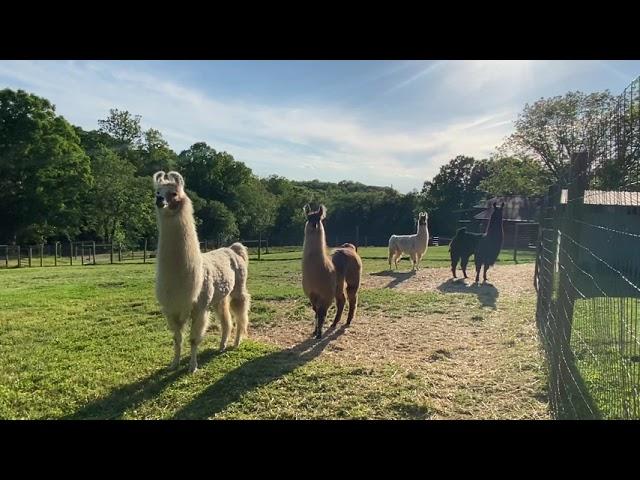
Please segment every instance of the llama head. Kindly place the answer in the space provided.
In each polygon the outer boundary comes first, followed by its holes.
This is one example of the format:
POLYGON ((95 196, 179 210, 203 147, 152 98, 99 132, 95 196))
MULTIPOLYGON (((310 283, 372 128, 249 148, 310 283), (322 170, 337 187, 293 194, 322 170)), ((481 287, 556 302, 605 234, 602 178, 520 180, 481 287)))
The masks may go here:
POLYGON ((156 191, 156 209, 166 215, 172 215, 178 212, 185 203, 186 195, 184 191, 184 179, 178 172, 172 171, 166 174, 163 170, 153 174, 154 187, 156 191))
POLYGON ((499 208, 497 202, 493 202, 493 210, 491 215, 490 222, 499 221, 501 221, 503 217, 503 211, 505 203, 506 202, 502 202, 501 206, 499 208))
POLYGON ((320 205, 317 211, 311 211, 309 204, 308 204, 303 207, 303 211, 306 217, 307 221, 305 227, 305 233, 319 230, 322 224, 321 223, 326 217, 326 208, 324 205, 320 205))
POLYGON ((421 225, 426 225, 427 223, 428 216, 427 212, 420 212, 419 215, 418 220, 418 224, 421 225))

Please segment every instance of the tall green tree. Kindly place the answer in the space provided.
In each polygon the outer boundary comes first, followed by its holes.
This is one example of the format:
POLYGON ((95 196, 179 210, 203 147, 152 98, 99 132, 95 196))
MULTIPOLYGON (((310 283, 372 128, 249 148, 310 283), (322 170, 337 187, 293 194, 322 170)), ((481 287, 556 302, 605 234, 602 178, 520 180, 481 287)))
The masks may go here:
POLYGON ((457 216, 452 212, 459 210, 470 208, 483 198, 484 194, 479 184, 489 175, 489 161, 460 155, 456 157, 441 167, 439 173, 430 181, 425 182, 422 191, 423 204, 429 215, 429 224, 434 233, 438 235, 449 235, 453 233, 457 225, 457 216))
POLYGON ((54 105, 47 100, 20 90, 0 89, 0 191, 0 241, 39 242, 55 236, 70 237, 76 234, 79 228, 78 199, 90 185, 91 175, 89 159, 81 147, 79 138, 73 128, 63 117, 56 115, 54 105))
POLYGON ((572 154, 585 150, 597 157, 605 146, 604 127, 606 119, 615 99, 608 91, 587 94, 577 91, 560 96, 541 99, 532 104, 526 104, 515 123, 515 131, 501 147, 500 151, 508 157, 511 152, 520 157, 530 156, 539 161, 547 170, 555 181, 565 183, 570 180, 569 162, 572 154))
POLYGON ((208 200, 218 200, 232 209, 239 207, 238 200, 238 187, 249 181, 252 176, 252 170, 242 163, 237 161, 228 152, 218 152, 203 142, 198 142, 179 154, 176 165, 184 177, 188 188, 194 191, 200 196, 208 200))
POLYGON ((86 197, 85 208, 87 229, 94 235, 106 241, 119 241, 136 240, 140 237, 145 236, 155 231, 155 213, 153 209, 153 200, 151 179, 135 176, 135 167, 129 162, 105 146, 100 146, 91 159, 91 164, 94 180, 93 184, 86 197))
POLYGON ((518 195, 531 196, 543 196, 547 191, 549 186, 552 182, 551 176, 539 162, 527 157, 522 158, 510 157, 497 158, 488 163, 488 176, 480 182, 479 188, 490 196, 518 195))

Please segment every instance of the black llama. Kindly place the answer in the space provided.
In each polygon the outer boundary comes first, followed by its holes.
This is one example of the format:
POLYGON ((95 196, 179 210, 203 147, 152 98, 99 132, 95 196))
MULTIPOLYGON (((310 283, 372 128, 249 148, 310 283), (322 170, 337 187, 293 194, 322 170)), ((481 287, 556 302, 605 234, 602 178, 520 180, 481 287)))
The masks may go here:
POLYGON ((483 280, 487 281, 487 271, 490 266, 494 265, 497 258, 502 247, 504 234, 502 221, 504 202, 499 208, 495 202, 493 205, 493 211, 486 230, 485 234, 467 232, 465 227, 458 229, 450 244, 451 269, 454 278, 456 278, 456 268, 460 260, 464 278, 468 278, 466 271, 469 258, 473 253, 476 267, 476 276, 475 283, 479 282, 479 276, 482 266, 484 266, 483 280))

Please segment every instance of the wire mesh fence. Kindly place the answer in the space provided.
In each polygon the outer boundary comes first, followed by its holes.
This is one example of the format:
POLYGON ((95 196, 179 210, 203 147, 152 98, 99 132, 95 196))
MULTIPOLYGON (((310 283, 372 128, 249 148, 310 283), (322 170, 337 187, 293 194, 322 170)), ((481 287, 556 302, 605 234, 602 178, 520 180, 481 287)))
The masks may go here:
POLYGON ((557 418, 582 419, 640 419, 640 217, 640 76, 618 97, 611 109, 593 114, 590 127, 577 132, 580 148, 565 158, 569 167, 566 182, 551 187, 544 203, 538 247, 535 281, 537 292, 537 323, 549 370, 549 396, 552 409, 557 418))

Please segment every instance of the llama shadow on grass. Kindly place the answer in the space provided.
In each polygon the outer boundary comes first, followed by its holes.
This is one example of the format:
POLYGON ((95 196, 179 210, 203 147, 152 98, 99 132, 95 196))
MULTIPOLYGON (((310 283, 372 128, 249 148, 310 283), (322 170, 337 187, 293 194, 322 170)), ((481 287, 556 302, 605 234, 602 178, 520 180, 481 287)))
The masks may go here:
POLYGON ((344 333, 346 326, 342 324, 340 328, 327 330, 322 339, 318 340, 310 338, 293 347, 266 355, 249 361, 228 373, 222 378, 202 392, 188 404, 184 406, 173 415, 173 419, 203 419, 208 418, 222 411, 228 406, 241 399, 244 395, 288 374, 319 356, 332 340, 334 340, 344 333))
POLYGON ((412 271, 404 272, 389 270, 385 270, 380 272, 370 274, 374 276, 390 277, 393 279, 383 288, 395 288, 401 283, 416 275, 416 271, 412 271))
POLYGON ((495 310, 499 293, 499 292, 495 286, 487 282, 466 284, 463 279, 455 279, 451 278, 437 287, 438 291, 445 293, 454 293, 475 294, 483 307, 489 307, 495 310))
MULTIPOLYGON (((346 329, 344 325, 336 329, 328 329, 321 340, 310 338, 291 348, 265 355, 247 362, 227 374, 174 414, 174 419, 203 419, 221 411, 250 391, 267 384, 289 373, 320 355, 330 342, 342 334, 346 329)), ((126 411, 141 405, 158 396, 175 381, 184 376, 189 374, 187 368, 189 358, 183 358, 177 371, 165 367, 140 381, 117 388, 106 396, 88 404, 62 419, 72 420, 87 419, 121 419, 126 411)), ((198 361, 200 368, 222 353, 218 350, 211 349, 198 354, 198 361)))
MULTIPOLYGON (((164 389, 183 376, 188 374, 187 366, 190 358, 182 358, 178 369, 174 370, 164 367, 142 380, 117 388, 104 397, 98 399, 82 407, 73 413, 62 418, 67 420, 116 419, 121 419, 126 411, 160 395, 164 389)), ((211 349, 201 352, 198 356, 199 365, 204 365, 222 353, 218 350, 211 349)))

